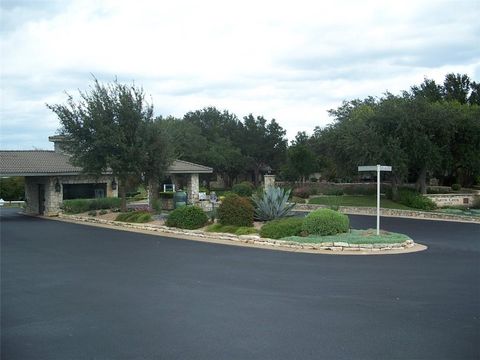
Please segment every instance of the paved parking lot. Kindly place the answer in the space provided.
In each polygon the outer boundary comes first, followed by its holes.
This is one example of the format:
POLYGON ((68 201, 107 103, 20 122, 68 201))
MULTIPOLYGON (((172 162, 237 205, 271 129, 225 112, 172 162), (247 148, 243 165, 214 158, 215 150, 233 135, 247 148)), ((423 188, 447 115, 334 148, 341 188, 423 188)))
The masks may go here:
MULTIPOLYGON (((426 251, 403 255, 349 256, 301 254, 187 241, 20 216, 13 209, 1 209, 1 359, 338 359, 480 359, 480 225, 390 218, 382 219, 382 228, 406 233, 430 248, 426 251)), ((351 216, 353 227, 375 227, 375 217, 351 216)))

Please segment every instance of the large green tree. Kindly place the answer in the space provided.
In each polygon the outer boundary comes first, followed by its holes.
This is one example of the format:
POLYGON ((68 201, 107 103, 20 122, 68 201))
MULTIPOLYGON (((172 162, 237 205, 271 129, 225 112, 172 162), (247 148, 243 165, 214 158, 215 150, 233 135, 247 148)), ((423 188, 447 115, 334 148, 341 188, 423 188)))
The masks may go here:
MULTIPOLYGON (((126 85, 115 81, 108 84, 101 84, 96 78, 93 85, 88 91, 80 92, 80 97, 77 101, 69 95, 66 104, 47 105, 59 118, 61 125, 60 133, 67 137, 66 149, 72 156, 72 163, 81 167, 86 173, 98 176, 107 171, 111 171, 119 180, 119 192, 122 199, 122 209, 126 211, 126 184, 129 178, 139 179, 145 173, 151 174, 157 172, 151 168, 153 162, 151 158, 152 153, 148 154, 145 150, 158 145, 144 143, 146 139, 158 141, 153 136, 144 136, 152 130, 153 116, 153 106, 146 102, 143 89, 133 85, 126 85)), ((163 166, 155 165, 158 169, 163 166)))
POLYGON ((268 168, 277 172, 285 161, 288 142, 285 137, 286 131, 273 119, 269 122, 262 116, 255 117, 251 114, 244 118, 243 124, 238 141, 239 139, 242 153, 246 158, 248 169, 253 172, 255 185, 258 186, 261 180, 260 177, 262 172, 268 168))

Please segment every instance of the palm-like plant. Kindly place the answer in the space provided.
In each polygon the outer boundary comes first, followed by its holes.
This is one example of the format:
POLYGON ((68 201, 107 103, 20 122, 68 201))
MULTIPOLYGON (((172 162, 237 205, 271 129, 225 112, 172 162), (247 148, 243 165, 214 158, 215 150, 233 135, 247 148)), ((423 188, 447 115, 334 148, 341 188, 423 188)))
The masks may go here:
POLYGON ((290 211, 295 205, 294 203, 288 203, 288 199, 290 194, 290 190, 286 190, 278 187, 267 187, 262 195, 253 194, 252 198, 255 205, 255 218, 262 221, 268 221, 288 216, 290 211))

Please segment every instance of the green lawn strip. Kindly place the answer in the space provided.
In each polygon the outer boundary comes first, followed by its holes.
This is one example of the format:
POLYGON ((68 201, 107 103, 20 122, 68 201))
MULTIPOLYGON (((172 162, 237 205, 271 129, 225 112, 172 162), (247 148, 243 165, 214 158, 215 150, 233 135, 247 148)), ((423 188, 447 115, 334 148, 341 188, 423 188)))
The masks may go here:
MULTIPOLYGON (((344 195, 340 196, 324 196, 314 197, 309 199, 309 204, 316 204, 330 206, 341 206, 364 207, 376 207, 376 196, 374 195, 354 196, 356 195, 344 195)), ((411 210, 413 209, 402 204, 397 203, 389 199, 381 197, 380 204, 381 208, 398 209, 411 210)))
POLYGON ((382 231, 377 237, 375 229, 369 229, 367 230, 351 230, 351 232, 328 236, 311 236, 305 237, 295 236, 283 238, 280 240, 291 241, 301 243, 311 243, 334 242, 343 242, 351 244, 385 244, 402 243, 410 239, 407 235, 397 233, 382 231))
POLYGON ((208 232, 229 233, 239 235, 257 234, 258 230, 253 227, 242 227, 231 225, 222 225, 218 223, 206 227, 206 231, 208 232))
POLYGON ((467 209, 449 208, 445 208, 443 209, 439 209, 435 211, 437 212, 449 214, 458 215, 471 216, 475 216, 480 217, 480 209, 467 209))

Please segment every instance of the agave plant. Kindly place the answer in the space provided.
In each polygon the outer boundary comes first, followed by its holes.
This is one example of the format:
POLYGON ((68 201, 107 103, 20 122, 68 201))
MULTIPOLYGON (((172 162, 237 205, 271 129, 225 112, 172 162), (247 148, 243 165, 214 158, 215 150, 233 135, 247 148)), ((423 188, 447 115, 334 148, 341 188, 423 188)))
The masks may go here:
POLYGON ((288 199, 290 194, 290 190, 286 190, 278 187, 267 187, 262 195, 253 194, 252 198, 255 205, 255 218, 262 221, 268 221, 288 216, 290 211, 294 206, 295 204, 288 203, 288 199))

